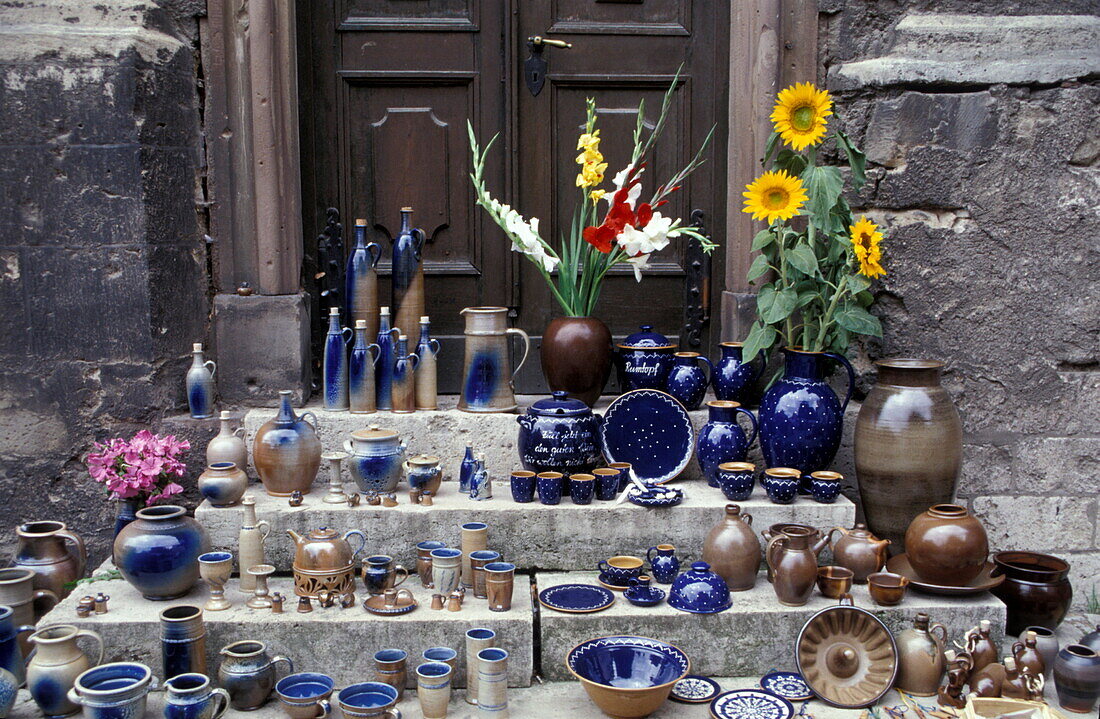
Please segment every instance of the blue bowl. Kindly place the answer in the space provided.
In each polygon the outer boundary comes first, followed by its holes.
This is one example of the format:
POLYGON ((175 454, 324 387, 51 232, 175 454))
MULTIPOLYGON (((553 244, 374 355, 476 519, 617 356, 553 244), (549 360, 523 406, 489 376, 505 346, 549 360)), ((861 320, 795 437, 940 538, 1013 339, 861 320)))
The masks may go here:
POLYGON ((610 636, 591 639, 577 645, 567 654, 566 665, 570 672, 579 679, 594 703, 606 714, 613 716, 647 716, 655 711, 668 697, 674 684, 689 673, 690 663, 685 653, 675 646, 657 640, 635 636, 610 636))

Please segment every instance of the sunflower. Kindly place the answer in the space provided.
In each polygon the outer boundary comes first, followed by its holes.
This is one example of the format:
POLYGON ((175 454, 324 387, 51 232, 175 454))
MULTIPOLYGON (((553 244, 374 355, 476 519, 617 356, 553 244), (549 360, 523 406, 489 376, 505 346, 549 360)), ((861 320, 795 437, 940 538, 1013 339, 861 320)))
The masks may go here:
POLYGON ((862 215, 859 220, 850 227, 850 237, 859 266, 860 273, 870 278, 885 275, 885 271, 880 263, 882 258, 881 243, 883 237, 877 226, 862 215))
POLYGON ((770 224, 777 220, 787 220, 800 213, 801 206, 807 199, 807 194, 800 179, 781 170, 764 172, 761 176, 746 186, 746 191, 742 193, 745 198, 743 212, 752 214, 753 219, 765 219, 770 224))
POLYGON ((826 116, 831 115, 832 102, 827 91, 817 89, 812 83, 798 83, 779 92, 771 117, 775 130, 794 150, 799 151, 808 146, 817 144, 823 139, 826 128, 826 116))

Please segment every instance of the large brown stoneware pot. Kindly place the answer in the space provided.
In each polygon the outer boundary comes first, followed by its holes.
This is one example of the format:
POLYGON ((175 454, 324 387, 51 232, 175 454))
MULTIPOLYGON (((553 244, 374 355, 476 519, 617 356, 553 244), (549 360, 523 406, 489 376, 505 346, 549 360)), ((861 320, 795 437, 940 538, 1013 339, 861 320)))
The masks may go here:
POLYGON ((983 525, 962 506, 951 504, 938 504, 929 508, 912 520, 905 534, 905 544, 910 563, 922 581, 934 584, 953 586, 964 586, 979 575, 985 565, 988 553, 988 539, 983 525))
POLYGON ((939 382, 944 363, 931 360, 899 358, 877 361, 878 381, 861 406, 854 430, 854 459, 860 494, 868 526, 878 537, 890 540, 898 548, 911 519, 929 506, 952 501, 961 467, 962 453, 962 424, 950 396, 939 382))
POLYGON ((47 590, 63 600, 72 590, 71 583, 83 577, 87 562, 87 554, 83 540, 67 528, 64 523, 56 521, 32 521, 19 526, 16 531, 18 542, 10 567, 29 569, 35 573, 33 584, 34 589, 47 590))
POLYGON ((256 433, 253 444, 253 461, 265 489, 270 496, 288 496, 295 491, 308 494, 319 469, 321 460, 322 446, 316 430, 317 418, 311 411, 296 415, 291 406, 291 391, 280 391, 279 411, 276 417, 264 423, 256 433))
POLYGON ((1073 592, 1068 576, 1070 565, 1056 556, 1026 551, 1003 551, 993 555, 994 568, 992 572, 993 576, 1005 575, 1005 581, 991 591, 1007 606, 1006 634, 1020 636, 1027 627, 1033 625, 1053 630, 1059 626, 1064 618, 1072 601, 1073 592))
POLYGON ((609 377, 611 366, 611 334, 607 326, 599 319, 592 317, 559 317, 552 320, 544 332, 540 349, 540 358, 544 375, 551 391, 566 391, 571 397, 581 400, 591 407, 598 400, 609 377))
POLYGON ((704 561, 711 565, 711 570, 723 577, 731 591, 745 591, 754 587, 761 561, 761 544, 752 528, 752 514, 742 513, 740 506, 736 504, 726 504, 724 517, 709 531, 704 541, 702 556, 704 561))

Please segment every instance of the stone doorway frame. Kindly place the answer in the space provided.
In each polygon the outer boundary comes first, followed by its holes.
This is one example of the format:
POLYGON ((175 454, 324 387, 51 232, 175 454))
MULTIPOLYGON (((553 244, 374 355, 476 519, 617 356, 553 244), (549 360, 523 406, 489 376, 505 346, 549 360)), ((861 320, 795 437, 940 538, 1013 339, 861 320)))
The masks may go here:
MULTIPOLYGON (((270 405, 278 389, 292 389, 300 403, 310 394, 309 302, 302 288, 303 234, 323 228, 302 228, 295 0, 207 0, 207 16, 200 21, 206 138, 207 180, 213 265, 215 350, 220 361, 219 394, 229 404, 270 405), (247 282, 251 295, 237 292, 247 282)), ((755 297, 744 278, 750 263, 750 240, 762 225, 741 212, 741 187, 759 171, 758 158, 771 126, 768 119, 776 90, 795 81, 817 80, 817 0, 743 0, 731 5, 727 218, 724 237, 719 238, 727 257, 719 307, 715 308, 713 287, 709 299, 712 316, 718 310, 722 339, 742 339, 753 316, 755 297)))

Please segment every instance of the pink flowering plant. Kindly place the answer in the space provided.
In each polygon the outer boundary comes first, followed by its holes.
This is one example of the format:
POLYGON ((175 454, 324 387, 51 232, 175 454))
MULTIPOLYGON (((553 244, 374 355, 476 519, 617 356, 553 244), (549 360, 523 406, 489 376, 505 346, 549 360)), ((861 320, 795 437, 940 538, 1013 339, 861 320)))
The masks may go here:
POLYGON ((119 438, 110 439, 106 444, 95 443, 92 453, 88 455, 87 464, 91 477, 97 482, 105 484, 111 494, 111 499, 142 499, 149 505, 183 492, 183 487, 172 478, 184 476, 186 464, 178 457, 191 446, 187 440, 177 440, 174 435, 161 436, 142 429, 129 441, 119 438))

